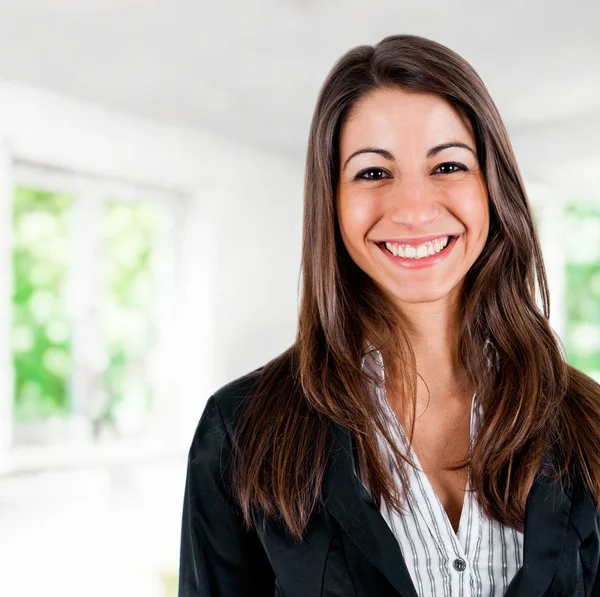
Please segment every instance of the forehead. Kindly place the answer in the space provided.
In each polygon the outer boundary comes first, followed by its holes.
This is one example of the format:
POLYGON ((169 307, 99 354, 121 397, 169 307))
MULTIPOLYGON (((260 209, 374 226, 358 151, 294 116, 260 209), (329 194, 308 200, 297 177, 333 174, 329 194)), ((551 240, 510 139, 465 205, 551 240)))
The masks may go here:
POLYGON ((341 129, 340 140, 340 150, 352 151, 356 145, 372 144, 391 147, 405 144, 430 146, 446 141, 450 138, 474 144, 474 135, 468 118, 456 107, 442 97, 432 94, 408 92, 398 88, 383 88, 374 90, 361 99, 351 110, 341 129))

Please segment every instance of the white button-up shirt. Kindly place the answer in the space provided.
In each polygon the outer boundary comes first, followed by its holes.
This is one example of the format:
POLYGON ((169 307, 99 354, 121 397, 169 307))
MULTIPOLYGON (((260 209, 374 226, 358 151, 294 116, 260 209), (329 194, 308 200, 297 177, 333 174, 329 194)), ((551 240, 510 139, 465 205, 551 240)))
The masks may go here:
MULTIPOLYGON (((508 585, 522 564, 523 533, 502 525, 484 515, 478 505, 474 492, 466 492, 458 530, 456 534, 444 509, 413 451, 410 447, 410 454, 418 469, 409 466, 408 513, 401 515, 382 502, 381 513, 397 539, 417 593, 421 597, 498 597, 504 594, 508 585)), ((373 388, 379 398, 384 402, 393 436, 400 447, 408 448, 408 438, 387 400, 383 383, 373 388)), ((366 355, 363 365, 369 367, 384 382, 382 354, 375 350, 366 355)), ((474 395, 472 399, 470 431, 472 447, 481 421, 481 408, 474 395)), ((390 463, 391 454, 384 438, 379 436, 380 449, 383 457, 390 463)), ((357 474, 368 490, 363 462, 359 460, 357 474)), ((396 472, 390 466, 393 476, 400 482, 396 472)))

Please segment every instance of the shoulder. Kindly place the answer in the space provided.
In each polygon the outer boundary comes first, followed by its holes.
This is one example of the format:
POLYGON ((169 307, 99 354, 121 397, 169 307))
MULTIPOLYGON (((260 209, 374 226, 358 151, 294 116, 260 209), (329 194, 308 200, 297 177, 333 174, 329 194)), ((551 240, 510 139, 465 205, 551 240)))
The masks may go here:
POLYGON ((212 395, 210 399, 218 410, 228 431, 231 431, 236 415, 238 412, 251 397, 255 391, 265 366, 262 366, 242 376, 237 378, 221 387, 212 395))
POLYGON ((214 392, 207 400, 196 428, 190 449, 189 456, 190 460, 195 460, 197 456, 201 454, 209 442, 213 446, 222 445, 224 441, 232 438, 235 418, 238 412, 252 395, 257 387, 264 365, 250 372, 229 382, 214 392))

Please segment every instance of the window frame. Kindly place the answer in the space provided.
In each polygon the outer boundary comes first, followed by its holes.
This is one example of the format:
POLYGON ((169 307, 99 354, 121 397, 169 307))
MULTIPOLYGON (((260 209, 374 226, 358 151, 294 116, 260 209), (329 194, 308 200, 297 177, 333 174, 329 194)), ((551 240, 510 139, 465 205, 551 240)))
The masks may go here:
MULTIPOLYGON (((47 191, 71 195, 74 199, 74 223, 73 254, 75 261, 66 290, 69 308, 79 322, 73 326, 72 351, 73 362, 86 362, 99 340, 82 332, 82 323, 89 308, 95 286, 98 282, 100 227, 94 224, 101 212, 103 202, 114 200, 124 203, 131 202, 157 203, 169 207, 173 217, 173 234, 166 240, 172 266, 169 277, 161 287, 160 304, 159 341, 161 355, 175 355, 178 341, 175 322, 177 297, 182 285, 182 250, 184 223, 193 198, 181 190, 100 176, 18 159, 11 160, 7 153, 5 164, 0 163, 0 183, 4 183, 9 198, 0 214, 0 231, 7 231, 7 242, 4 246, 4 263, 9 265, 7 271, 12 272, 12 215, 14 191, 19 186, 43 189, 47 191), (86 283, 81 285, 81 276, 85 277, 86 283)), ((5 441, 0 444, 0 470, 33 470, 66 466, 88 466, 94 462, 147 460, 177 452, 176 437, 176 419, 168 414, 173 405, 173 392, 178 392, 175 367, 169 367, 169 373, 158 387, 157 416, 161 423, 155 435, 134 439, 119 440, 113 444, 83 445, 74 450, 74 444, 39 446, 15 446, 12 441, 13 429, 14 380, 10 334, 12 323, 12 275, 5 276, 7 285, 1 294, 9 300, 2 300, 0 306, 0 318, 6 322, 4 343, 0 345, 0 378, 11 390, 0 399, 0 412, 9 415, 0 426, 0 436, 4 434, 5 441)), ((75 404, 85 399, 84 393, 90 382, 89 373, 84 369, 74 368, 73 399, 75 404)))

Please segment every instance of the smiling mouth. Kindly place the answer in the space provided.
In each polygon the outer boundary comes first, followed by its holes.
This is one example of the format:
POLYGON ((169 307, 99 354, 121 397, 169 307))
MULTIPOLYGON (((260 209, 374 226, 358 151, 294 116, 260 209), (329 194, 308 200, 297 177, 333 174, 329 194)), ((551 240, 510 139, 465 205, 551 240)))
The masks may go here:
POLYGON ((417 245, 401 244, 389 242, 383 242, 377 243, 382 250, 398 258, 417 261, 439 255, 448 250, 452 245, 454 240, 458 238, 457 236, 442 237, 417 245))

